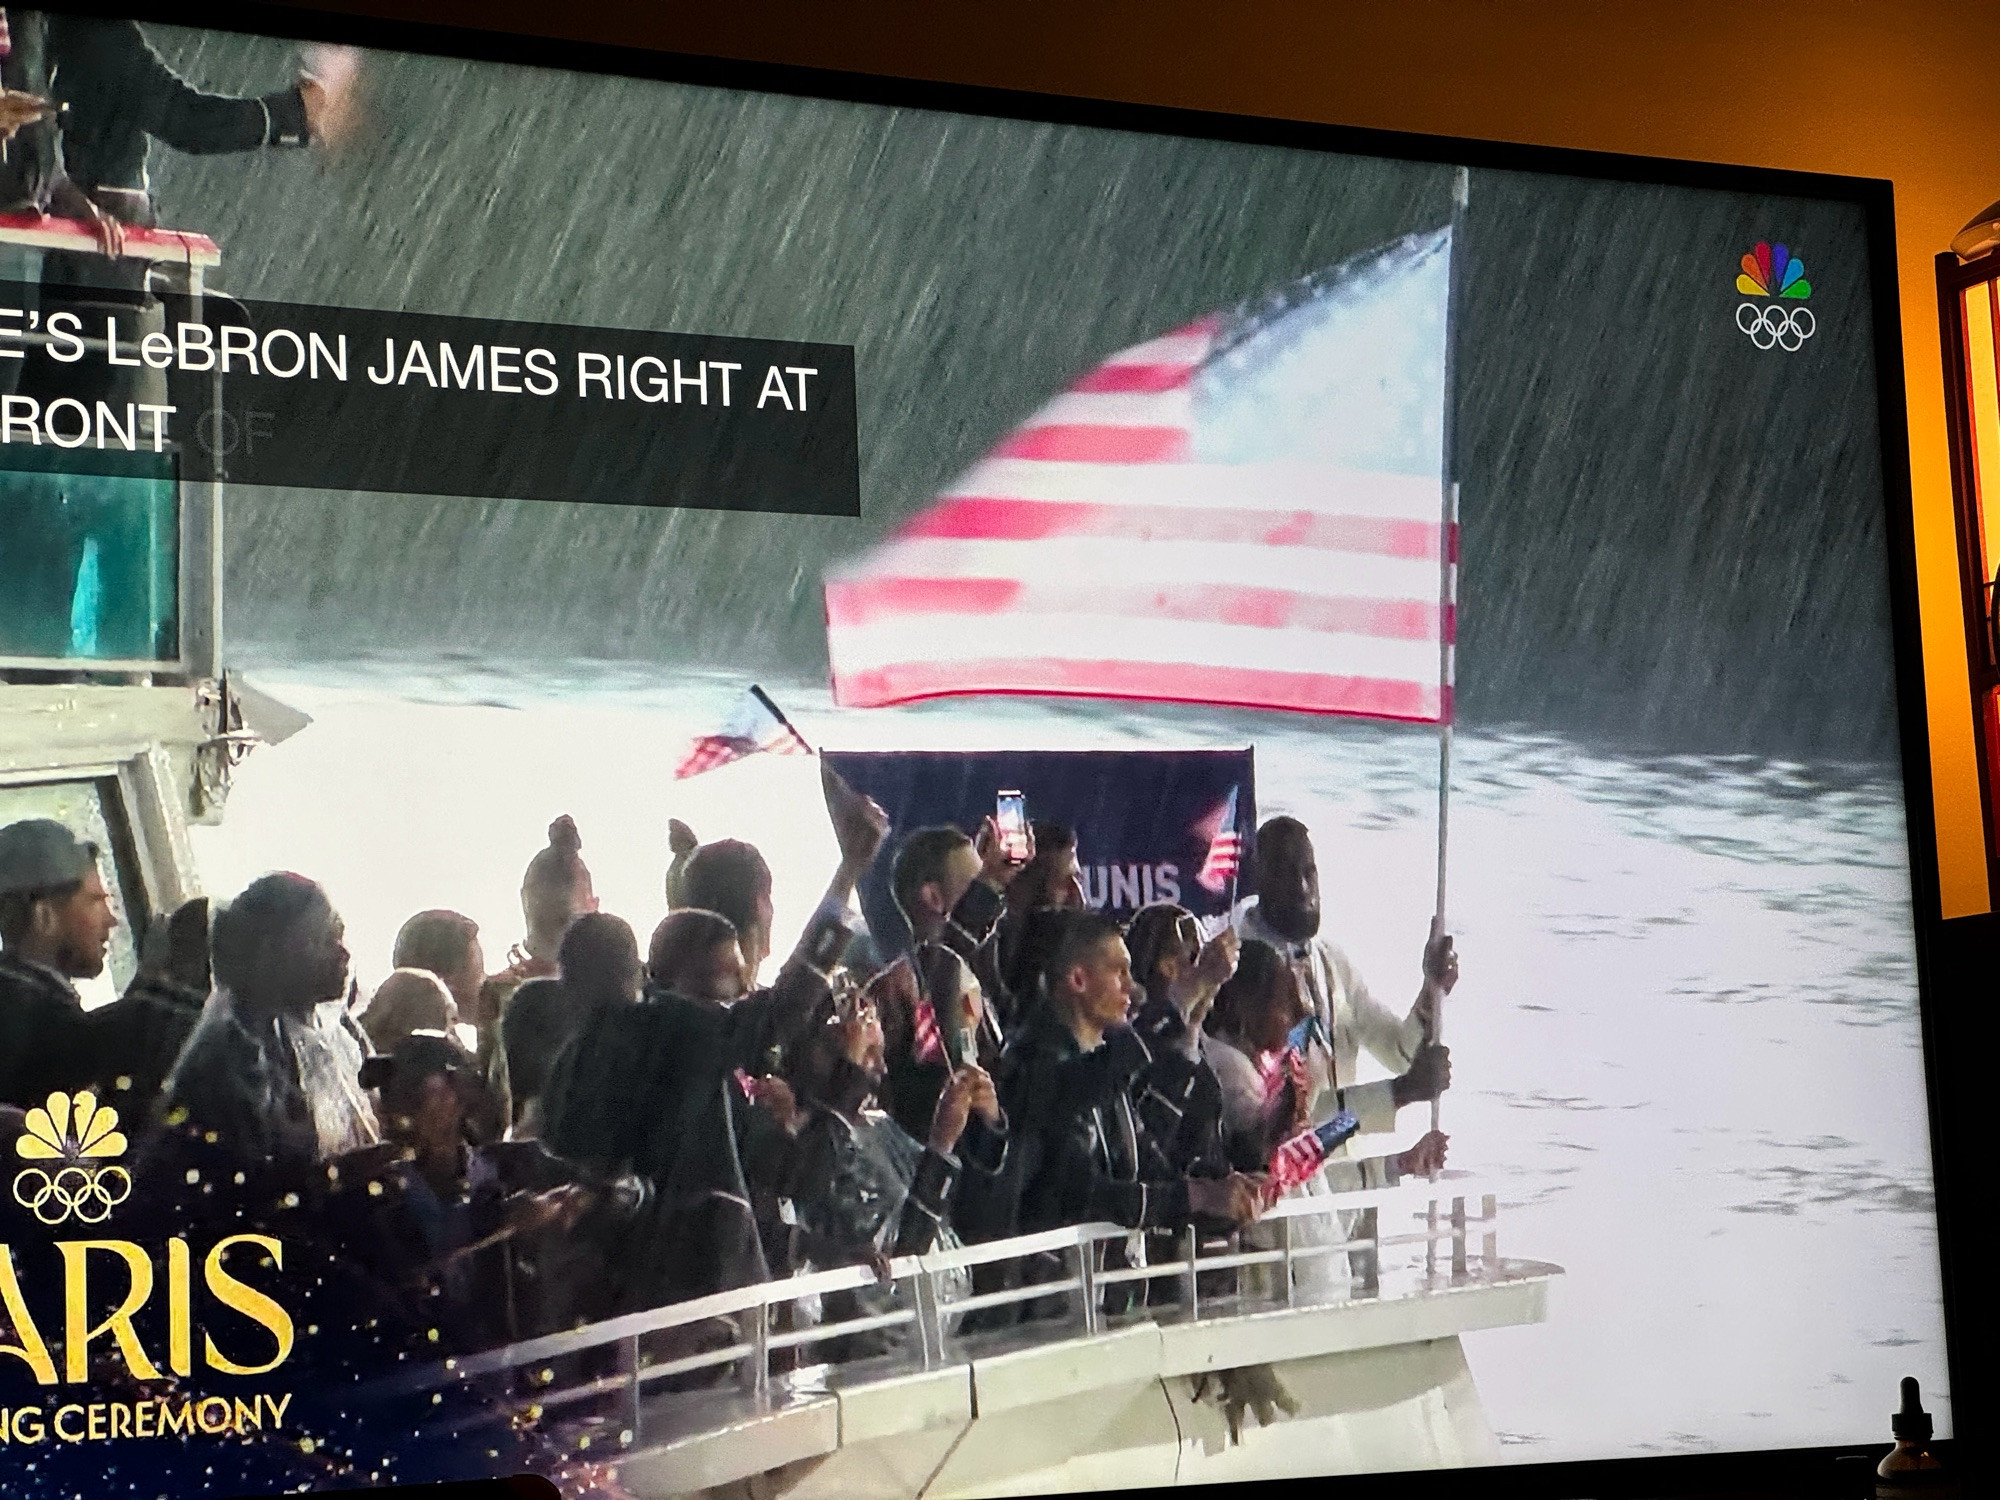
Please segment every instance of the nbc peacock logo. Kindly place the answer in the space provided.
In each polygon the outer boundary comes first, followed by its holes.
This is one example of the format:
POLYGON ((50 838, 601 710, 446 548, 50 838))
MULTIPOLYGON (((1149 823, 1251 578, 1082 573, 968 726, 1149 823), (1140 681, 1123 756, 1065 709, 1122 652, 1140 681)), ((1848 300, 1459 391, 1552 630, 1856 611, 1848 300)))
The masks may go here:
POLYGON ((1741 302, 1736 311, 1736 324, 1757 348, 1796 352, 1816 333, 1816 320, 1810 309, 1802 305, 1813 293, 1812 283, 1806 279, 1804 262, 1793 256, 1786 245, 1759 241, 1751 252, 1742 256, 1735 286, 1740 295, 1761 300, 1741 302))
POLYGON ((116 1109, 99 1103, 90 1091, 50 1094, 44 1106, 29 1110, 14 1152, 26 1165, 17 1171, 12 1188, 15 1201, 47 1226, 58 1226, 72 1219, 89 1226, 102 1223, 130 1194, 133 1182, 125 1167, 113 1164, 129 1149, 116 1109))

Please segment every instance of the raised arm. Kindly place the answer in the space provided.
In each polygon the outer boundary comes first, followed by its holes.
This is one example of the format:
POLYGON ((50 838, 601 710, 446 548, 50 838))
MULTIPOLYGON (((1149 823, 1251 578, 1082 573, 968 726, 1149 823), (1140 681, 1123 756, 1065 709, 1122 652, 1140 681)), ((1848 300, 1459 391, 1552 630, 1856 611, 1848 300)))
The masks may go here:
POLYGON ((76 103, 79 115, 122 113, 147 134, 176 149, 191 154, 221 154, 281 145, 304 146, 310 138, 305 84, 296 84, 259 96, 239 97, 205 93, 186 83, 150 46, 136 22, 92 18, 51 16, 51 41, 57 64, 57 94, 76 103))
POLYGON ((1357 1160, 1336 1158, 1325 1162, 1322 1169, 1329 1188, 1336 1193, 1362 1190, 1395 1185, 1403 1178, 1425 1176, 1443 1168, 1449 1138, 1441 1133, 1427 1133, 1409 1150, 1390 1155, 1357 1160))
POLYGON ((826 806, 841 857, 822 900, 822 910, 846 910, 860 877, 870 866, 890 833, 890 821, 886 812, 870 798, 855 789, 828 764, 822 760, 821 777, 826 806))
POLYGON ((1234 929, 1226 927, 1202 945, 1195 962, 1175 980, 1169 996, 1186 1021, 1188 1052, 1193 1056, 1197 1037, 1221 988, 1234 974, 1240 950, 1240 938, 1234 929))
POLYGON ((1438 1035, 1440 1014, 1443 1000, 1454 988, 1458 978, 1459 964, 1452 937, 1441 929, 1438 920, 1434 919, 1423 957, 1423 976, 1417 997, 1412 1006, 1410 1018, 1420 1024, 1424 1041, 1435 1041, 1438 1035))
MULTIPOLYGON (((981 863, 980 872, 948 915, 940 940, 978 970, 980 956, 1006 908, 1006 891, 1023 865, 1009 861, 994 820, 990 816, 984 820, 973 842, 981 863)), ((987 984, 989 976, 981 973, 982 984, 987 984)), ((1031 832, 1028 847, 1033 848, 1031 832)))
POLYGON ((788 1060, 803 1037, 831 1012, 830 966, 824 968, 814 950, 826 935, 828 925, 842 920, 859 878, 873 860, 890 831, 887 813, 822 763, 822 784, 841 857, 820 905, 770 989, 734 1006, 740 1038, 755 1054, 755 1067, 765 1066, 764 1054, 774 1047, 788 1060))
MULTIPOLYGON (((924 1254, 934 1245, 946 1221, 961 1171, 961 1146, 974 1138, 974 1120, 980 1116, 998 1120, 999 1112, 992 1080, 974 1065, 955 1073, 938 1100, 926 1145, 903 1204, 891 1248, 895 1256, 924 1254)), ((989 1175, 998 1170, 998 1162, 988 1161, 989 1175)))

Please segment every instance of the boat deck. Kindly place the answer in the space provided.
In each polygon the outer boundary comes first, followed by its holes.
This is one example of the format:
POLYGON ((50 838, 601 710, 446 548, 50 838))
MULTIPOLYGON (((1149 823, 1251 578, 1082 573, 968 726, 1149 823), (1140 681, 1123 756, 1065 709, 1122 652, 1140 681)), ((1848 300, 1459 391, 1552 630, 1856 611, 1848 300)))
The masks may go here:
POLYGON ((1496 1453, 1459 1340, 1464 1334, 1543 1321, 1560 1266, 1497 1255, 1498 1202, 1452 1174, 1441 1182, 1282 1202, 1252 1231, 1220 1243, 1183 1236, 1172 1259, 1127 1265, 1127 1231, 1098 1224, 895 1261, 885 1289, 866 1266, 817 1272, 597 1324, 459 1361, 429 1384, 504 1378, 530 1393, 495 1416, 533 1421, 581 1460, 615 1462, 622 1485, 639 1500, 676 1495, 950 1497, 1169 1484, 1490 1461, 1496 1453), (1291 1411, 1233 1436, 1214 1394, 1248 1380, 1277 1380, 1291 1411), (1012 1264, 1040 1273, 971 1296, 966 1273, 1012 1264), (828 1340, 865 1334, 884 1352, 828 1363, 817 1352, 828 1340), (841 1317, 824 1316, 824 1297, 869 1288, 870 1300, 841 1317), (603 1374, 569 1374, 590 1359, 603 1374))
MULTIPOLYGON (((1536 1261, 1505 1261, 1435 1285, 1305 1306, 1219 1305, 1191 1318, 1173 1310, 1081 1335, 1057 1325, 958 1339, 956 1360, 927 1371, 897 1357, 803 1371, 761 1393, 733 1390, 657 1396, 644 1403, 644 1443, 620 1463, 621 1482, 638 1498, 720 1490, 767 1473, 774 1488, 802 1496, 871 1494, 938 1495, 1032 1492, 1052 1472, 1072 1471, 1079 1488, 1093 1454, 1132 1453, 1133 1400, 1156 1388, 1150 1403, 1169 1415, 1192 1403, 1191 1377, 1255 1365, 1279 1366, 1304 1409, 1289 1421, 1310 1428, 1355 1403, 1317 1400, 1313 1375, 1366 1371, 1355 1394, 1378 1411, 1446 1388, 1464 1371, 1455 1340, 1466 1332, 1542 1322, 1559 1267, 1536 1261), (1399 1362, 1347 1357, 1402 1351, 1401 1380, 1383 1378, 1399 1362)), ((1402 1467, 1483 1457, 1485 1434, 1427 1434, 1409 1450, 1402 1467)), ((1211 1481, 1201 1453, 1174 1453, 1170 1474, 1116 1479, 1117 1484, 1211 1481)), ((1174 1421, 1173 1448, 1183 1447, 1182 1422, 1174 1421)), ((1157 1472, 1163 1461, 1154 1454, 1144 1468, 1157 1472)), ((1324 1444, 1294 1442, 1308 1452, 1324 1444)))

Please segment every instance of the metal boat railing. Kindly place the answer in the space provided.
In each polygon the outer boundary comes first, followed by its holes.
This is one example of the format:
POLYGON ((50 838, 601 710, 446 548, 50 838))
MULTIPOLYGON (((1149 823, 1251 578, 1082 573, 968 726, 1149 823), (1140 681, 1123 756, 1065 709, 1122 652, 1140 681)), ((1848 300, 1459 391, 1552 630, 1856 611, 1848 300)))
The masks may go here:
POLYGON ((967 1334, 966 1319, 977 1312, 1036 1304, 1035 1316, 1004 1328, 1014 1346, 1093 1336, 1148 1320, 1163 1325, 1253 1316, 1295 1308, 1424 1296, 1506 1275, 1497 1247, 1498 1200, 1452 1172, 1439 1182, 1415 1181, 1388 1188, 1282 1200, 1244 1232, 1206 1240, 1191 1229, 1175 1234, 1173 1258, 1129 1265, 1107 1251, 1136 1244, 1134 1232, 1108 1224, 1083 1225, 889 1261, 887 1309, 797 1323, 796 1309, 835 1294, 885 1286, 866 1265, 813 1272, 621 1316, 412 1371, 393 1384, 415 1390, 470 1384, 493 1396, 484 1419, 557 1424, 596 1401, 591 1420, 616 1432, 617 1445, 629 1449, 647 1442, 648 1404, 663 1381, 678 1380, 680 1393, 734 1389, 762 1406, 795 1385, 824 1391, 830 1366, 801 1357, 818 1345, 864 1333, 902 1331, 894 1362, 907 1371, 930 1371, 960 1360, 996 1332, 967 1334), (1329 1299, 1301 1287, 1301 1273, 1312 1261, 1352 1256, 1342 1295, 1329 1299), (998 1269, 1007 1285, 952 1298, 943 1282, 998 1269), (712 1346, 682 1351, 671 1336, 712 1327, 712 1346), (1406 1211, 1414 1228, 1393 1234, 1378 1228, 1383 1212, 1406 1211), (1107 1292, 1143 1283, 1125 1311, 1106 1310, 1107 1292), (1007 1267, 1040 1268, 1046 1279, 1004 1276, 1007 1267))
MULTIPOLYGON (((125 226, 123 257, 163 265, 177 265, 187 268, 192 290, 198 296, 202 271, 220 264, 220 250, 210 238, 198 233, 153 227, 125 226)), ((0 213, 0 243, 50 251, 65 251, 86 254, 100 253, 100 246, 93 227, 81 221, 53 215, 19 211, 0 213)))

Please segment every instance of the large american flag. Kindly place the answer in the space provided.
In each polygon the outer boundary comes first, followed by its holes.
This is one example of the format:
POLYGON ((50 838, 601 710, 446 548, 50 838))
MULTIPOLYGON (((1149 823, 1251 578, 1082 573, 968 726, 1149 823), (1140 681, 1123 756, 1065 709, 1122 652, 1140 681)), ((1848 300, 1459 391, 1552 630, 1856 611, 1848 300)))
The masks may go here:
POLYGON ((1443 520, 1446 311, 1451 231, 1408 236, 1245 304, 1116 354, 1058 395, 882 544, 826 577, 825 598, 833 689, 839 704, 871 707, 955 693, 1027 693, 1199 702, 1439 722, 1452 712, 1439 645, 1455 628, 1441 591, 1441 552, 1456 545, 1443 520))

